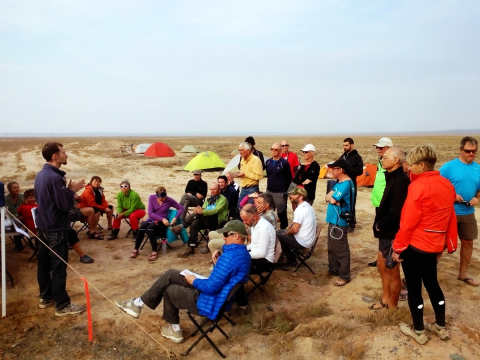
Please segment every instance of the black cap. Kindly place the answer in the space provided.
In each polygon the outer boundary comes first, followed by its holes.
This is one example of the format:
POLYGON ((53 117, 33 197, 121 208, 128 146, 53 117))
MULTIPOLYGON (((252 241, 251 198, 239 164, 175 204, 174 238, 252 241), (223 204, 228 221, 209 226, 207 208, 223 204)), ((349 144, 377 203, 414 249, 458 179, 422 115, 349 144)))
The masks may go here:
POLYGON ((338 159, 338 160, 332 163, 329 163, 328 166, 329 168, 333 168, 337 167, 346 170, 348 166, 347 162, 343 159, 338 159))

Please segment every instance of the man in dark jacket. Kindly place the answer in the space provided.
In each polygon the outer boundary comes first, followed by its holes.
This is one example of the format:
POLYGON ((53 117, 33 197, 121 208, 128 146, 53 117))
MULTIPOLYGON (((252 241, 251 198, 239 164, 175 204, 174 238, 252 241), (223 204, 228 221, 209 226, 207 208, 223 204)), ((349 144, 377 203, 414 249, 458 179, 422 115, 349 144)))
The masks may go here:
POLYGON ((229 184, 228 178, 224 175, 217 176, 217 181, 220 189, 220 193, 226 198, 228 202, 229 214, 228 213, 229 219, 238 219, 239 217, 237 203, 238 205, 239 190, 235 188, 233 184, 229 184))
POLYGON ((207 194, 208 188, 207 184, 201 177, 201 170, 194 170, 193 173, 193 179, 189 180, 187 184, 185 189, 185 193, 182 197, 179 203, 185 208, 185 210, 182 215, 182 222, 183 222, 187 213, 188 207, 202 206, 205 198, 207 194))
POLYGON ((266 161, 267 183, 267 191, 272 195, 280 222, 280 228, 284 229, 288 227, 287 209, 287 194, 288 188, 292 180, 289 162, 281 156, 281 145, 278 143, 273 143, 271 149, 272 157, 266 161))
POLYGON ((347 165, 346 172, 351 179, 354 185, 354 194, 352 203, 353 221, 350 227, 351 232, 355 227, 356 219, 355 214, 355 210, 357 194, 357 185, 356 178, 363 173, 363 160, 362 158, 356 149, 354 149, 354 141, 352 138, 348 137, 343 140, 343 148, 344 152, 339 159, 345 160, 347 165))
POLYGON ((380 303, 374 304, 370 307, 373 310, 378 310, 386 307, 391 308, 395 308, 398 303, 401 287, 400 273, 398 264, 392 260, 392 242, 399 228, 401 211, 406 198, 409 184, 409 179, 403 170, 402 164, 404 156, 404 152, 395 146, 386 151, 382 158, 382 166, 386 171, 385 175, 386 185, 380 204, 377 210, 373 228, 374 234, 379 240, 379 249, 377 259, 377 267, 381 277, 383 286, 383 294, 380 303))
POLYGON ((60 170, 61 165, 67 165, 67 156, 62 144, 53 142, 43 145, 42 154, 47 162, 35 178, 35 196, 38 203, 37 218, 40 239, 57 254, 55 254, 41 243, 38 252, 38 280, 40 291, 39 309, 43 309, 55 304, 56 308, 55 315, 60 316, 73 315, 81 313, 85 310, 84 306, 71 304, 66 288, 66 262, 68 262, 68 239, 70 230, 69 211, 73 208, 74 194, 85 186, 84 180, 76 182, 71 180, 67 185, 64 171, 60 170), (58 258, 57 253, 64 261, 58 258))

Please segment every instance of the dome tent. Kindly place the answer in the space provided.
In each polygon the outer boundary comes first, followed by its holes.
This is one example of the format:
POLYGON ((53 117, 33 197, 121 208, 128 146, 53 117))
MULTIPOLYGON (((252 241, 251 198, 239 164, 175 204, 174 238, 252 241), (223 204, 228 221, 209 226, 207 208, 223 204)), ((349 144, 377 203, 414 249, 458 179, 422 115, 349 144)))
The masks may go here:
POLYGON ((189 171, 200 170, 207 170, 222 169, 226 167, 224 163, 215 152, 209 151, 201 152, 188 162, 188 164, 183 169, 189 171))
POLYGON ((151 145, 152 144, 143 143, 145 144, 140 144, 136 145, 135 149, 135 153, 139 154, 143 154, 151 145))
POLYGON ((182 153, 198 153, 199 151, 195 146, 191 145, 186 145, 179 151, 182 153))
POLYGON ((154 143, 145 151, 144 156, 149 157, 171 157, 175 156, 175 152, 166 144, 165 143, 157 142, 158 143, 154 143))

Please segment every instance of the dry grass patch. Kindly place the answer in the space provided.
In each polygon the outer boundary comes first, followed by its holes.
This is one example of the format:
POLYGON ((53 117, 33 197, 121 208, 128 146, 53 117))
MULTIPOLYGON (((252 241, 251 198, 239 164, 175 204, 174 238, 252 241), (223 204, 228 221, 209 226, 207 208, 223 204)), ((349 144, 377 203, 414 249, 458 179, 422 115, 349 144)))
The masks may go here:
POLYGON ((356 341, 346 339, 348 340, 337 341, 333 347, 333 351, 344 359, 353 360, 358 360, 363 359, 367 348, 365 341, 356 341))

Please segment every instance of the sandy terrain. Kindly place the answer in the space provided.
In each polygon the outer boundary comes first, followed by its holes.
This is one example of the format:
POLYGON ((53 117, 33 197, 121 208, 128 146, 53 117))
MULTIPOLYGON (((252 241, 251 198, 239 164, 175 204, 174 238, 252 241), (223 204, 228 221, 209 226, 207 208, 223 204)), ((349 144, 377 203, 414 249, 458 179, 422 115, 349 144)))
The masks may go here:
MULTIPOLYGON (((442 257, 439 266, 439 279, 447 299, 447 319, 452 339, 444 343, 434 336, 427 345, 421 347, 398 332, 398 321, 410 321, 407 303, 401 302, 398 310, 375 312, 368 310, 368 303, 380 295, 381 285, 376 269, 365 266, 376 256, 377 242, 373 239, 371 229, 374 213, 369 201, 370 189, 363 188, 359 192, 357 207, 358 229, 349 236, 352 261, 352 282, 343 288, 333 286, 334 279, 327 276, 326 232, 324 227, 315 254, 309 262, 317 273, 313 276, 304 268, 297 273, 276 271, 263 292, 257 292, 250 298, 251 310, 248 314, 232 313, 238 326, 224 326, 234 337, 229 342, 214 334, 221 349, 232 359, 311 359, 321 355, 329 359, 480 359, 480 324, 478 306, 480 299, 480 288, 471 288, 456 279, 459 253, 442 257)), ((95 342, 89 345, 87 338, 86 316, 66 319, 55 318, 53 309, 39 310, 36 277, 36 261, 28 262, 31 250, 14 253, 12 241, 7 241, 7 267, 16 279, 15 287, 8 285, 7 318, 0 320, 0 359, 107 359, 162 358, 166 356, 163 349, 139 330, 133 321, 119 311, 92 288, 97 287, 110 299, 123 299, 140 295, 165 269, 189 269, 208 275, 208 255, 196 254, 193 258, 179 259, 176 255, 182 250, 177 247, 151 265, 147 260, 150 251, 148 243, 137 259, 128 259, 133 246, 132 239, 123 237, 127 229, 122 227, 120 239, 111 242, 86 239, 85 233, 81 234, 81 245, 96 262, 90 265, 80 264, 77 254, 70 252, 70 264, 90 282, 95 342)), ((64 169, 69 178, 89 180, 92 175, 102 176, 107 200, 113 200, 121 179, 128 179, 145 201, 157 185, 164 184, 171 196, 179 200, 190 174, 181 169, 194 155, 177 152, 186 144, 193 144, 201 150, 214 150, 227 163, 241 138, 61 138, 69 155, 68 164, 64 169), (178 153, 174 158, 146 158, 140 155, 122 155, 119 150, 122 144, 165 141, 178 153)), ((36 173, 43 163, 39 150, 46 139, 0 139, 0 179, 5 183, 14 179, 20 183, 22 190, 31 187, 36 173)), ((456 156, 460 136, 426 137, 392 137, 395 143, 407 149, 415 144, 428 142, 435 145, 440 156, 439 165, 456 156)), ((321 164, 339 157, 342 137, 297 137, 289 139, 292 150, 299 150, 303 144, 311 142, 318 147, 316 158, 321 164)), ((135 320, 166 348, 178 354, 188 347, 190 341, 177 345, 161 339, 160 328, 163 324, 160 308, 155 311, 145 309, 140 320, 135 320)), ((81 303, 85 301, 82 281, 69 269, 67 288, 74 302, 81 303)), ((358 149, 365 161, 374 162, 376 155, 372 145, 377 137, 360 137, 356 139, 358 149)), ((319 221, 325 225, 325 206, 322 200, 326 182, 320 179, 317 190, 317 199, 314 205, 319 221)), ((209 359, 217 357, 206 342, 199 345, 190 356, 195 359, 209 359)), ((476 243, 470 274, 480 278, 480 257, 476 243)), ((257 138, 257 147, 268 156, 270 144, 280 138, 257 138)), ((426 321, 433 320, 433 310, 426 299, 426 321)), ((187 335, 193 330, 183 313, 182 324, 187 335)), ((219 173, 205 173, 203 177, 208 181, 214 180, 219 173)), ((260 188, 265 189, 265 179, 260 188)))

